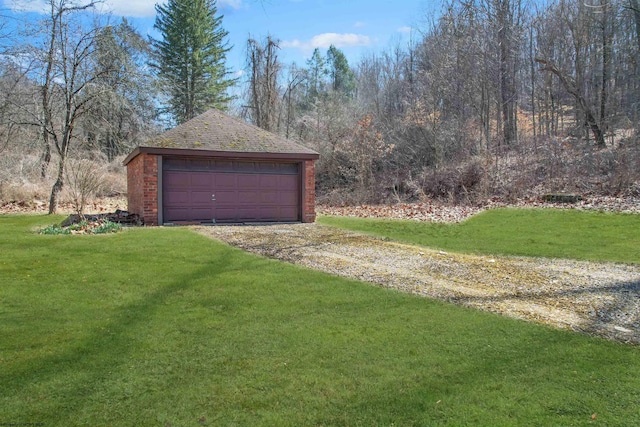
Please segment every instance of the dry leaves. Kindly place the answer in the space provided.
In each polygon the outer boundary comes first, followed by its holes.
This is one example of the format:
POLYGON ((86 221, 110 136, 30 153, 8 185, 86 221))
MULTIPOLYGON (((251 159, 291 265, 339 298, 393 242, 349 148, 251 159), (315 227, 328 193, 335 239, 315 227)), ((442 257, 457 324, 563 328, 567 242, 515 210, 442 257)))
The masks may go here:
MULTIPOLYGON (((48 213, 48 203, 40 200, 33 200, 31 201, 10 201, 4 202, 0 201, 0 214, 15 214, 48 213)), ((95 200, 87 205, 85 211, 92 213, 97 213, 114 212, 119 209, 123 210, 127 208, 127 201, 126 197, 111 197, 109 198, 102 198, 95 200)), ((71 202, 64 201, 58 204, 58 213, 65 214, 70 214, 76 212, 71 202)))
POLYGON ((498 198, 490 199, 478 206, 460 205, 450 205, 435 201, 428 201, 417 203, 406 203, 391 205, 330 206, 326 205, 318 205, 315 210, 320 214, 338 216, 369 218, 403 219, 432 222, 457 223, 466 220, 471 216, 488 209, 503 207, 548 208, 594 210, 628 213, 640 213, 640 199, 627 197, 597 196, 588 196, 574 204, 552 203, 546 202, 541 198, 522 199, 512 202, 504 201, 498 198))

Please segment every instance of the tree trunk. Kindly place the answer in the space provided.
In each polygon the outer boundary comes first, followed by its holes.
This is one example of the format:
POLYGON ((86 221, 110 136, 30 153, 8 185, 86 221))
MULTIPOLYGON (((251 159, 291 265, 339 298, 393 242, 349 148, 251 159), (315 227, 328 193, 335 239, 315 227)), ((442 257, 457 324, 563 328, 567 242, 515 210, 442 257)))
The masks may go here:
POLYGON ((498 31, 498 41, 500 49, 500 65, 499 69, 500 77, 500 95, 502 118, 502 135, 504 143, 508 145, 512 144, 516 139, 517 126, 516 121, 516 99, 517 97, 514 85, 514 81, 515 59, 512 52, 512 36, 514 23, 512 14, 510 10, 511 5, 509 0, 500 0, 498 6, 498 23, 501 27, 498 31))
POLYGON ((48 133, 45 131, 43 131, 43 136, 46 138, 44 142, 44 151, 41 158, 41 163, 40 167, 41 169, 40 174, 42 180, 46 179, 48 167, 50 163, 51 159, 51 145, 48 140, 48 133))
POLYGON ((61 154, 60 159, 58 165, 58 170, 56 182, 54 184, 50 195, 49 206, 48 214, 55 214, 57 210, 59 199, 59 195, 64 185, 64 169, 66 160, 66 156, 61 154))
POLYGON ((634 14, 635 21, 636 39, 636 40, 638 47, 639 53, 640 51, 640 1, 638 0, 629 0, 630 2, 630 6, 634 14))
POLYGON ((566 91, 576 99, 579 109, 584 113, 586 123, 593 134, 597 147, 601 149, 607 147, 604 139, 604 135, 594 115, 584 97, 580 93, 571 78, 560 71, 556 67, 546 60, 537 58, 536 62, 544 65, 541 71, 549 71, 558 77, 566 91))
MULTIPOLYGON (((637 47, 638 47, 637 57, 640 57, 640 0, 629 0, 631 8, 634 14, 637 47)), ((640 73, 636 72, 637 73, 636 80, 636 86, 638 93, 636 93, 636 121, 640 115, 640 73)), ((637 133, 640 133, 640 123, 636 124, 637 129, 637 133)))
POLYGON ((603 132, 607 132, 607 119, 606 110, 608 90, 610 59, 609 51, 610 47, 609 38, 607 33, 608 29, 608 13, 609 13, 606 1, 602 1, 602 24, 601 28, 602 32, 602 76, 600 102, 600 127, 603 132))

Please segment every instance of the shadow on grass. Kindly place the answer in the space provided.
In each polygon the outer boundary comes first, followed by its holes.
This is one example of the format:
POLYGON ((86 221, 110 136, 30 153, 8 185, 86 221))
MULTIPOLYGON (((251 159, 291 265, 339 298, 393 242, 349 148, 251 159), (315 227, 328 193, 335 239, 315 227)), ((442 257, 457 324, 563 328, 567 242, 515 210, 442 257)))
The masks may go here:
POLYGON ((88 336, 64 352, 34 359, 14 368, 11 372, 0 372, 0 382, 3 396, 20 395, 26 389, 50 382, 56 382, 55 394, 61 398, 49 399, 55 406, 47 408, 49 414, 55 413, 57 419, 74 419, 73 415, 82 409, 82 401, 89 400, 92 395, 99 393, 102 382, 126 363, 138 342, 135 337, 145 323, 153 321, 153 314, 173 296, 192 287, 195 282, 201 279, 215 280, 215 277, 237 267, 234 263, 226 262, 231 256, 230 251, 218 251, 215 262, 184 276, 178 280, 147 295, 137 302, 115 309, 108 322, 101 324, 90 332, 88 336))

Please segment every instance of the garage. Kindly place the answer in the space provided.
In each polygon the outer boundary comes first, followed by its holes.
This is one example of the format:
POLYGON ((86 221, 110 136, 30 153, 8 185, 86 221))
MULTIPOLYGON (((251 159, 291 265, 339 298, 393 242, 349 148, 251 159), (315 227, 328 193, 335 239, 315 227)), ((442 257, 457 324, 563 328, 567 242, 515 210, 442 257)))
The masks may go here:
POLYGON ((215 110, 210 111, 157 137, 138 147, 124 160, 127 170, 129 211, 140 215, 147 225, 283 222, 313 222, 315 218, 315 160, 320 156, 314 151, 215 110))
POLYGON ((163 162, 163 217, 165 222, 189 221, 221 223, 228 222, 285 222, 300 221, 300 182, 299 165, 295 163, 239 161, 230 161, 211 159, 166 158, 163 162))

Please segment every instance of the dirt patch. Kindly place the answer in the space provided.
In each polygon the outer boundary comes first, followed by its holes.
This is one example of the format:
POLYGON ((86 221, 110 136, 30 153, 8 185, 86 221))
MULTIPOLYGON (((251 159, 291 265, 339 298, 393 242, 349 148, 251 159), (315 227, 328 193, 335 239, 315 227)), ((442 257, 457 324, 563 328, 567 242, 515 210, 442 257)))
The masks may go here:
POLYGON ((257 254, 338 275, 356 279, 430 298, 434 298, 565 329, 581 332, 627 343, 640 344, 640 266, 536 258, 476 256, 438 251, 416 246, 401 244, 369 236, 315 224, 295 224, 291 225, 193 227, 200 233, 257 254))

